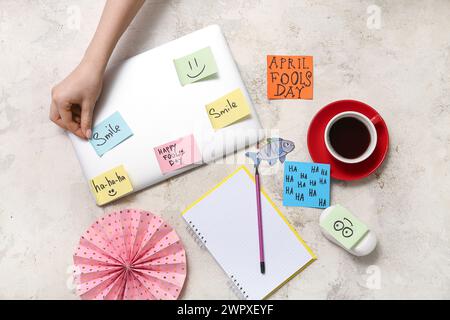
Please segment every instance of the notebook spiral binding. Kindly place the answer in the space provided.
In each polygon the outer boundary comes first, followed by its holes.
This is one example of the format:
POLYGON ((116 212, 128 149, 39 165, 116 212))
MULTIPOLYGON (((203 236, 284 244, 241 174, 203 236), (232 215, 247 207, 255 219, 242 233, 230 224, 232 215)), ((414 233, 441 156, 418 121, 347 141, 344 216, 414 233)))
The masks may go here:
MULTIPOLYGON (((200 247, 202 249, 206 249, 206 245, 207 241, 205 237, 201 233, 192 222, 193 221, 185 221, 187 222, 187 226, 186 227, 189 233, 200 247)), ((245 290, 236 278, 235 276, 231 275, 228 282, 227 283, 228 286, 235 295, 240 299, 248 299, 248 295, 245 290)))
POLYGON ((249 296, 248 295, 245 290, 236 278, 235 276, 231 275, 230 278, 229 282, 228 280, 228 285, 232 291, 233 292, 237 295, 238 298, 243 300, 248 299, 249 296))
POLYGON ((188 232, 194 239, 201 249, 205 249, 207 241, 203 235, 199 231, 192 222, 193 221, 187 221, 187 225, 188 224, 186 227, 188 231, 188 232))

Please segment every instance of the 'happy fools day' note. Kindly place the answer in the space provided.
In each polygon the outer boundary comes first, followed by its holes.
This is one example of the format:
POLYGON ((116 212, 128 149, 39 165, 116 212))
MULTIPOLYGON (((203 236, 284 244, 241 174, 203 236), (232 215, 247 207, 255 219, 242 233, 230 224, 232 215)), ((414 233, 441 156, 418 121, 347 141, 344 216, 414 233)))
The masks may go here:
POLYGON ((243 118, 248 116, 251 112, 248 104, 245 97, 240 89, 237 89, 224 96, 206 105, 206 110, 211 123, 214 129, 219 129, 225 127, 234 123, 243 118))
POLYGON ((94 127, 92 132, 92 136, 89 141, 92 145, 99 157, 101 156, 134 134, 132 132, 121 116, 119 112, 115 112, 110 116, 94 127))
POLYGON ((287 56, 267 55, 267 93, 268 99, 313 99, 313 56, 287 56))
POLYGON ((326 208, 329 206, 330 188, 330 165, 328 164, 293 162, 286 161, 284 165, 284 180, 283 205, 288 206, 297 206, 319 208, 326 208))
POLYGON ((197 145, 194 137, 192 134, 173 141, 169 142, 154 148, 154 151, 160 167, 162 174, 174 171, 192 164, 200 162, 202 159, 197 145))
POLYGON ((181 84, 184 85, 198 81, 216 73, 217 73, 217 68, 215 60, 212 52, 210 47, 206 47, 193 53, 183 57, 174 60, 175 67, 181 84))
POLYGON ((339 205, 336 205, 324 220, 320 222, 320 225, 334 238, 346 248, 349 249, 353 248, 365 235, 369 230, 366 225, 357 218, 350 213, 347 209, 339 205))
POLYGON ((98 205, 102 205, 108 203, 125 195, 133 191, 132 185, 123 165, 119 166, 99 175, 91 180, 90 183, 91 190, 95 197, 98 205))

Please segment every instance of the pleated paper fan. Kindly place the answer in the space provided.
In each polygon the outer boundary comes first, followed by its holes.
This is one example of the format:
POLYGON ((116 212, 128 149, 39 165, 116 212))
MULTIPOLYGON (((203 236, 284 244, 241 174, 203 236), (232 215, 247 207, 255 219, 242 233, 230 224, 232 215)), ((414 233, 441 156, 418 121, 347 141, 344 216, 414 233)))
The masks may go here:
POLYGON ((108 213, 91 225, 81 238, 73 258, 75 267, 74 274, 77 294, 83 299, 177 299, 182 289, 186 276, 186 259, 184 247, 174 229, 157 216, 150 212, 130 209, 108 213))

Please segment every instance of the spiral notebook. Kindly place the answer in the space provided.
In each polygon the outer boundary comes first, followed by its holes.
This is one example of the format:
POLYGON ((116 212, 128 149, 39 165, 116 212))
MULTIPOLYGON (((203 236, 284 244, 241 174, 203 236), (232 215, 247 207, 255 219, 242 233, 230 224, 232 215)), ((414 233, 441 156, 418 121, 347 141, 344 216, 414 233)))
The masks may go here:
POLYGON ((266 273, 260 274, 257 214, 254 177, 245 166, 242 166, 187 208, 182 214, 193 233, 202 246, 206 247, 228 276, 232 285, 241 298, 250 299, 263 299, 267 297, 283 285, 317 258, 314 254, 263 190, 261 199, 266 273))

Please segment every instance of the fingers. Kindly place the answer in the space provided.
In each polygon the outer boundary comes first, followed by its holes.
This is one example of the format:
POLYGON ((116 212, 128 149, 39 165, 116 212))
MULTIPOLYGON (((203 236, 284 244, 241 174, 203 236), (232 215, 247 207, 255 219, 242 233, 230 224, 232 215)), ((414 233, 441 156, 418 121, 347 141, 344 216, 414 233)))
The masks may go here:
POLYGON ((73 119, 72 107, 70 103, 65 103, 62 105, 58 105, 58 110, 62 120, 65 126, 69 131, 74 132, 78 129, 79 125, 73 119))
POLYGON ((76 135, 81 138, 85 138, 85 137, 81 130, 80 124, 74 121, 73 117, 72 108, 71 104, 67 103, 67 104, 58 106, 58 111, 61 118, 61 121, 66 130, 70 131, 76 135))
POLYGON ((49 116, 50 120, 63 129, 66 130, 66 128, 63 123, 61 118, 57 107, 55 103, 53 102, 52 101, 50 108, 50 112, 49 116))
POLYGON ((79 104, 73 104, 64 99, 62 99, 58 91, 54 89, 52 92, 52 102, 50 108, 50 115, 49 113, 50 120, 63 129, 69 131, 83 139, 89 138, 91 134, 91 127, 92 115, 94 104, 87 103, 83 103, 81 108, 79 104))
POLYGON ((91 131, 92 123, 92 119, 93 111, 95 103, 93 103, 89 101, 85 101, 82 105, 81 112, 81 129, 87 139, 90 139, 92 134, 92 129, 91 131))
POLYGON ((72 110, 72 117, 73 119, 76 123, 81 124, 81 107, 78 105, 72 105, 71 112, 72 110))

